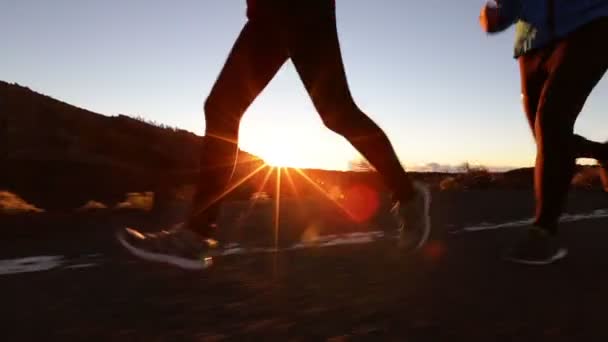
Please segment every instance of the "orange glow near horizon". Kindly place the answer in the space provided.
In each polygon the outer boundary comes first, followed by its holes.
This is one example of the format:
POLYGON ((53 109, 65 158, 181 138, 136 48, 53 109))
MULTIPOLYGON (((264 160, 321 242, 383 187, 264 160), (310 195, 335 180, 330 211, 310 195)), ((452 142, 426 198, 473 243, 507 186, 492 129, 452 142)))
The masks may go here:
MULTIPOLYGON (((359 152, 342 137, 328 130, 321 125, 314 125, 307 121, 303 121, 296 124, 280 122, 275 124, 264 122, 258 117, 259 121, 245 118, 240 132, 239 144, 241 149, 261 158, 270 165, 276 167, 288 167, 308 169, 320 169, 346 171, 350 169, 350 162, 362 159, 359 152)), ((443 170, 450 172, 466 162, 472 165, 483 166, 496 171, 501 171, 523 167, 530 167, 534 165, 534 150, 532 145, 524 152, 516 149, 486 150, 481 151, 458 148, 453 149, 436 139, 425 141, 423 150, 416 144, 399 137, 393 131, 390 135, 394 148, 407 171, 420 172, 443 170)))
MULTIPOLYGON (((364 159, 353 147, 330 144, 315 138, 309 140, 295 136, 290 140, 259 137, 245 139, 240 145, 242 149, 260 158, 271 167, 310 169, 318 169, 344 171, 351 170, 351 162, 364 159)), ((407 157, 400 157, 406 170, 410 172, 428 172, 432 171, 451 172, 458 169, 464 162, 474 166, 486 167, 497 172, 525 167, 533 167, 534 163, 530 156, 519 156, 519 159, 506 155, 483 162, 478 156, 469 158, 456 159, 452 158, 441 158, 438 153, 437 160, 446 160, 442 162, 438 162, 426 160, 416 152, 409 152, 407 157)), ((578 164, 595 164, 595 160, 587 159, 577 159, 578 164)))
POLYGON ((280 204, 281 198, 280 200, 281 194, 281 174, 282 168, 276 168, 277 172, 276 179, 276 185, 275 206, 274 229, 274 242, 275 250, 278 250, 279 246, 278 245, 279 238, 280 220, 280 204))
POLYGON ((284 171, 288 182, 290 187, 294 194, 297 200, 301 199, 300 198, 299 192, 292 177, 290 171, 289 173, 289 168, 285 168, 284 171))
POLYGON ((358 155, 352 146, 342 138, 320 126, 313 129, 307 124, 285 126, 278 124, 276 126, 254 122, 249 123, 246 116, 241 128, 239 142, 241 149, 258 157, 265 161, 269 166, 280 167, 337 170, 346 170, 348 166, 348 160, 356 159, 358 155))
POLYGON ((294 168, 302 166, 302 158, 299 159, 297 154, 290 152, 284 145, 279 144, 275 145, 270 145, 259 157, 261 158, 270 166, 277 168, 293 167, 294 168))

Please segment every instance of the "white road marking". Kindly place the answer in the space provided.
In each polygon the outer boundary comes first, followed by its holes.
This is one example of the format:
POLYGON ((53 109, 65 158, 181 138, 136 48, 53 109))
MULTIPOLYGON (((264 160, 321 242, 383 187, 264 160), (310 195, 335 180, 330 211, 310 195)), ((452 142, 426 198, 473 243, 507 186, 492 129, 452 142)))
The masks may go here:
MULTIPOLYGON (((452 233, 455 234, 470 232, 474 232, 492 230, 507 228, 522 227, 532 224, 534 221, 533 217, 526 219, 494 224, 490 223, 483 223, 472 226, 466 226, 456 230, 453 230, 452 233)), ((577 214, 565 214, 560 217, 560 222, 573 222, 585 220, 591 220, 595 219, 608 218, 608 209, 597 209, 589 213, 577 214)))
MULTIPOLYGON (((64 256, 58 255, 54 255, 50 256, 33 256, 11 259, 0 260, 0 275, 6 275, 26 273, 49 271, 55 269, 77 269, 94 267, 99 265, 98 263, 90 262, 81 262, 85 260, 75 259, 69 259, 64 256), (80 260, 80 263, 74 263, 74 260, 80 260)), ((94 254, 95 258, 101 257, 101 254, 94 254)), ((88 258, 92 258, 89 254, 88 258)))
MULTIPOLYGON (((49 271, 55 269, 65 269, 72 270, 95 267, 100 265, 100 260, 105 256, 100 253, 84 255, 85 260, 79 259, 72 260, 60 255, 42 256, 33 256, 20 258, 0 260, 0 275, 7 275, 25 273, 49 271), (74 263, 74 260, 79 260, 79 263, 74 263), (97 258, 96 262, 90 261, 97 258), (87 263, 86 259, 90 259, 87 263)), ((336 234, 321 236, 310 242, 300 242, 290 246, 278 249, 272 248, 251 248, 243 247, 237 243, 228 244, 227 247, 218 251, 219 256, 232 255, 239 255, 255 253, 268 253, 284 251, 345 245, 364 244, 371 243, 387 237, 383 231, 371 231, 343 234, 336 234)), ((453 234, 483 231, 527 226, 533 222, 532 218, 499 223, 483 223, 465 227, 452 231, 453 234)), ((560 218, 560 222, 570 222, 608 218, 608 209, 598 209, 589 213, 577 214, 565 214, 560 218)))
POLYGON ((29 257, 14 259, 0 260, 0 275, 16 274, 20 273, 37 272, 50 270, 62 266, 64 262, 63 256, 32 256, 34 257, 29 257))

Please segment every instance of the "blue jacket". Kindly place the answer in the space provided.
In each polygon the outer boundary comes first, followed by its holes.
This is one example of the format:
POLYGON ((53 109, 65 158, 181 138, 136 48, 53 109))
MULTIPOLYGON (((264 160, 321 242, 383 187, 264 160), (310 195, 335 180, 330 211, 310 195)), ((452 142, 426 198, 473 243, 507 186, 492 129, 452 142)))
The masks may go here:
MULTIPOLYGON (((516 23, 515 57, 518 57, 532 50, 543 47, 565 36, 583 26, 601 17, 608 17, 608 0, 494 0, 499 10, 499 23, 495 31, 503 31, 516 23)), ((598 37, 606 42, 608 37, 598 37)))

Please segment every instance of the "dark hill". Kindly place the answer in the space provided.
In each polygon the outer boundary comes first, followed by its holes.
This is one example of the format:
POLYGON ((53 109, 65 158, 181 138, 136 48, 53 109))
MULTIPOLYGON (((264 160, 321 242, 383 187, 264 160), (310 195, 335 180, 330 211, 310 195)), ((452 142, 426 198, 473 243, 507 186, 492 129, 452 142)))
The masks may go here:
MULTIPOLYGON (((90 199, 113 199, 133 191, 162 191, 180 184, 193 183, 198 167, 199 147, 204 138, 187 131, 164 126, 123 115, 105 116, 63 102, 21 86, 0 81, 0 187, 14 191, 46 208, 72 207, 90 199)), ((240 152, 240 172, 246 172, 264 162, 258 158, 245 152, 240 152)))
MULTIPOLYGON (((161 205, 185 194, 192 194, 192 185, 197 180, 199 148, 204 138, 187 131, 124 115, 105 116, 68 104, 19 85, 0 81, 0 190, 4 189, 17 193, 31 203, 48 210, 72 209, 92 200, 111 204, 121 201, 127 192, 155 192, 155 201, 161 205)), ((483 169, 456 174, 436 173, 410 173, 413 178, 423 180, 436 188, 460 190, 494 188, 531 188, 533 171, 530 167, 502 173, 491 173, 483 169)), ((375 172, 350 172, 319 170, 305 170, 305 178, 292 169, 285 172, 290 175, 282 189, 282 196, 319 194, 319 187, 330 193, 336 188, 345 189, 362 183, 376 189, 382 188, 382 183, 375 172), (311 182, 315 182, 316 186, 303 186, 311 182), (289 183, 295 183, 297 191, 289 183)), ((264 191, 274 198, 276 190, 276 173, 269 175, 268 169, 261 171, 230 194, 231 198, 247 199, 253 192, 264 191)), ((241 150, 235 179, 241 179, 264 164, 261 159, 241 150)))

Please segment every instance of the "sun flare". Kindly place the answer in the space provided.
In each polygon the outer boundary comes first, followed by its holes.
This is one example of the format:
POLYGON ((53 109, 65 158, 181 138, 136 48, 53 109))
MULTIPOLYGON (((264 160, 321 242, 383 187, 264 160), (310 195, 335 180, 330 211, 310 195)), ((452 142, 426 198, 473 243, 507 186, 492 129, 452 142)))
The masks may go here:
POLYGON ((269 165, 275 167, 299 167, 301 163, 298 159, 298 155, 294 153, 290 153, 288 149, 284 147, 275 145, 275 146, 266 149, 261 154, 260 152, 260 157, 269 165))

